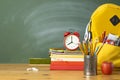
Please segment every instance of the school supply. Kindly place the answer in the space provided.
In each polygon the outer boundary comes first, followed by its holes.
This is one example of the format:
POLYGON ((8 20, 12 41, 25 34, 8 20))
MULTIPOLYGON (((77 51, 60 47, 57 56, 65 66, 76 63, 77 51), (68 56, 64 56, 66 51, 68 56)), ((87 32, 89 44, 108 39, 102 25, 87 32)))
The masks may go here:
POLYGON ((61 52, 61 50, 53 48, 54 49, 51 49, 49 50, 50 54, 50 61, 51 59, 50 64, 50 70, 83 70, 84 68, 84 56, 80 53, 82 52, 78 50, 76 51, 63 50, 62 48, 63 52, 61 52))
POLYGON ((86 28, 86 31, 84 37, 85 41, 90 41, 95 42, 97 40, 99 41, 96 46, 97 52, 95 51, 97 54, 98 62, 97 62, 99 67, 101 66, 102 62, 107 61, 112 62, 115 68, 116 66, 116 68, 120 67, 120 40, 119 36, 120 38, 120 6, 115 4, 110 3, 106 3, 106 4, 101 5, 95 10, 91 16, 90 20, 86 28))

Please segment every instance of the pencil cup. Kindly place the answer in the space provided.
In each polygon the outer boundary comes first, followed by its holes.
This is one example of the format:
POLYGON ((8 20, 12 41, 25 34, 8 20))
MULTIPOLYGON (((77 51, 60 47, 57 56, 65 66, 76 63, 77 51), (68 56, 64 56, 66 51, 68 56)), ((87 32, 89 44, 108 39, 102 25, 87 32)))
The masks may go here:
POLYGON ((89 55, 84 55, 84 75, 88 76, 92 76, 97 75, 97 56, 93 55, 95 56, 89 55))

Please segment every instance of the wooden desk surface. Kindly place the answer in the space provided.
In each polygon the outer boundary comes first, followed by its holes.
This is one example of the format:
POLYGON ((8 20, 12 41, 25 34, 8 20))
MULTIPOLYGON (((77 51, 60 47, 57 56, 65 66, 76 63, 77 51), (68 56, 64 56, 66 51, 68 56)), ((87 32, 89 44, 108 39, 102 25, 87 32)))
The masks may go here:
POLYGON ((35 64, 30 65, 32 64, 0 64, 0 80, 120 80, 120 71, 113 71, 113 74, 111 75, 102 75, 100 70, 99 72, 98 70, 98 74, 99 75, 90 77, 86 77, 83 75, 83 71, 74 71, 70 70, 72 71, 64 70, 49 70, 49 65, 47 64, 35 65, 37 64, 33 65, 35 64), (28 71, 27 72, 27 68, 32 68, 30 67, 34 67, 40 70, 38 72, 28 71))

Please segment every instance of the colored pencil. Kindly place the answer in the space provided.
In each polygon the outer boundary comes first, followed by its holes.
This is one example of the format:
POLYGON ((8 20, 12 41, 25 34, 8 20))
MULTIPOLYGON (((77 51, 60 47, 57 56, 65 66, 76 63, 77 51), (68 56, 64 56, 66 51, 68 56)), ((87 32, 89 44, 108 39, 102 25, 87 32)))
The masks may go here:
POLYGON ((85 54, 84 49, 83 51, 83 47, 80 41, 79 43, 79 47, 82 53, 85 54))

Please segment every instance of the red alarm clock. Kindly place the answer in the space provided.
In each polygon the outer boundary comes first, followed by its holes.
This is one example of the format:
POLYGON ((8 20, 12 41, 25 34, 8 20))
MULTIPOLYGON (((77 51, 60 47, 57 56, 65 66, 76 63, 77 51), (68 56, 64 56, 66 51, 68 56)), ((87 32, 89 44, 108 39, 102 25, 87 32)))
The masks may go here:
POLYGON ((71 50, 75 50, 79 47, 78 43, 80 42, 79 36, 80 36, 78 32, 72 32, 74 33, 69 32, 65 32, 64 35, 64 45, 66 49, 71 50))

